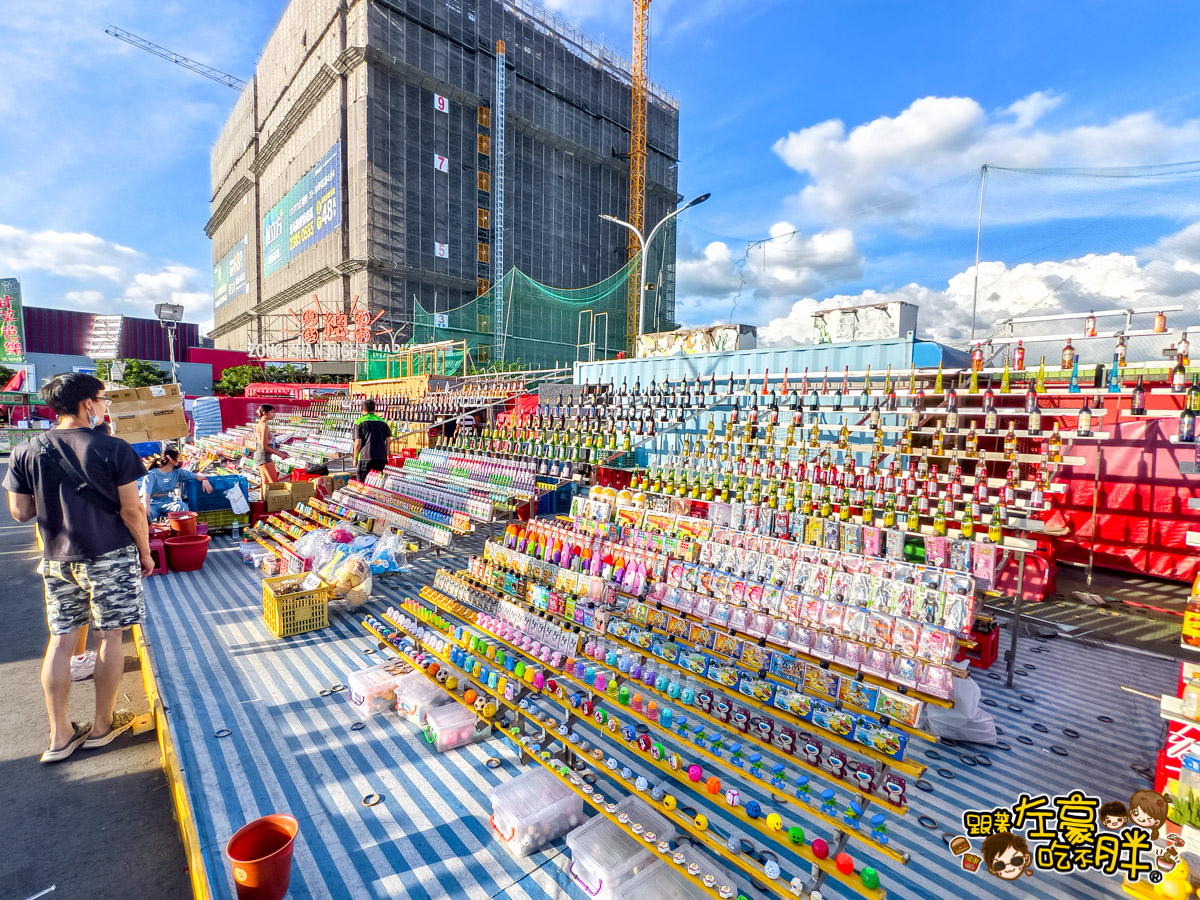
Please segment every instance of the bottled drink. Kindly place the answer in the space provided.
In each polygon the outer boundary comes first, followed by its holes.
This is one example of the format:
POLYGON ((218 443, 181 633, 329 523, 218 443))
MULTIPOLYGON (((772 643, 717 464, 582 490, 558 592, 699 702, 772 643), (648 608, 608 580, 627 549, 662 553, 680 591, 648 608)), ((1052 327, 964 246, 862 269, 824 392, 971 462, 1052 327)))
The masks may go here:
POLYGON ((1093 311, 1089 313, 1084 322, 1084 337, 1096 337, 1096 318, 1093 311))
POLYGON ((1166 319, 1164 311, 1161 311, 1155 316, 1153 328, 1153 333, 1157 334, 1166 333, 1166 319))
POLYGON ((1019 340, 1013 354, 1013 367, 1014 371, 1023 371, 1025 366, 1025 349, 1022 342, 1019 340))
POLYGON ((1181 362, 1185 366, 1190 365, 1190 344, 1185 330, 1177 344, 1177 352, 1181 362))
POLYGON ((1185 391, 1187 386, 1186 377, 1186 370, 1182 361, 1182 354, 1177 354, 1176 361, 1171 373, 1171 390, 1175 393, 1181 393, 1185 391))
POLYGON ((976 422, 972 420, 966 437, 965 448, 966 455, 971 456, 978 456, 978 436, 976 430, 976 422))
POLYGON ((977 343, 971 354, 971 366, 972 370, 977 372, 982 371, 984 364, 984 354, 981 341, 977 343))
POLYGON ((1200 412, 1200 374, 1193 374, 1192 382, 1187 391, 1185 398, 1185 406, 1193 411, 1200 412))
POLYGON ((1200 573, 1193 583, 1191 594, 1185 610, 1182 633, 1182 643, 1187 646, 1200 647, 1200 573))
POLYGON ((1077 424, 1077 435, 1081 437, 1090 436, 1092 428, 1092 411, 1086 400, 1083 407, 1080 411, 1077 424))
POLYGON ((1146 415, 1145 394, 1145 390, 1143 380, 1143 375, 1139 374, 1131 395, 1130 406, 1131 415, 1140 416, 1146 415))
POLYGON ((1180 421, 1178 433, 1178 441, 1182 443, 1195 443, 1197 414, 1191 407, 1185 406, 1180 415, 1180 421))
POLYGON ((1045 393, 1045 361, 1044 356, 1042 356, 1039 365, 1039 367, 1035 382, 1036 390, 1040 393, 1045 393))
POLYGON ((1076 356, 1076 352, 1072 345, 1071 338, 1067 338, 1061 354, 1061 368, 1065 370, 1071 368, 1076 356))
POLYGON ((1058 463, 1062 461, 1062 449, 1063 441, 1058 429, 1057 425, 1055 425, 1048 441, 1049 454, 1052 462, 1058 463))

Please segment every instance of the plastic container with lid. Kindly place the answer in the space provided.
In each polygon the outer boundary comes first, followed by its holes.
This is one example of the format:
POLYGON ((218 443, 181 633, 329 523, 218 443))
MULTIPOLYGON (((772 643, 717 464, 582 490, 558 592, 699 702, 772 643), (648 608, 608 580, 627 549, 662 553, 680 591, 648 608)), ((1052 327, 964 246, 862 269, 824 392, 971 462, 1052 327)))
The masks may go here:
POLYGON ((432 682, 421 672, 413 672, 398 679, 395 685, 394 694, 395 699, 394 706, 401 718, 423 727, 426 723, 426 716, 429 710, 450 703, 450 698, 444 690, 432 682))
POLYGON ((729 897, 736 897, 739 892, 737 884, 728 871, 712 861, 712 857, 697 851, 685 851, 688 860, 682 865, 676 865, 660 860, 646 866, 636 875, 620 884, 614 894, 614 900, 711 900, 711 894, 705 891, 700 879, 687 874, 687 866, 693 859, 699 864, 701 876, 708 874, 715 876, 714 891, 729 887, 729 897))
POLYGON ((489 794, 494 813, 489 821, 497 835, 515 857, 526 857, 584 822, 583 799, 547 769, 537 768, 493 789, 489 794))
POLYGON ((348 689, 346 693, 348 702, 360 715, 371 716, 385 712, 394 706, 396 684, 412 670, 407 665, 388 662, 349 673, 346 679, 348 689))
MULTIPOLYGON (((603 816, 596 816, 566 836, 572 857, 568 873, 595 900, 613 900, 617 888, 655 861, 655 857, 648 845, 641 843, 625 829, 603 816)), ((677 835, 673 826, 636 796, 629 796, 617 804, 617 813, 626 812, 630 817, 630 821, 642 824, 645 832, 654 832, 658 841, 671 841, 677 835)))
POLYGON ((490 732, 490 724, 479 719, 473 710, 458 704, 430 708, 426 714, 425 737, 440 753, 486 738, 490 732))

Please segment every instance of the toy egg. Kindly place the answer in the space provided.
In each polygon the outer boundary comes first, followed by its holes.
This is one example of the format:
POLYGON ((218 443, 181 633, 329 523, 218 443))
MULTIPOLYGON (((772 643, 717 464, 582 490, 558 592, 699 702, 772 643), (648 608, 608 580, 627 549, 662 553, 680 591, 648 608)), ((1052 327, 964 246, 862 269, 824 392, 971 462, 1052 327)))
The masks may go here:
POLYGON ((715 776, 710 776, 707 780, 705 784, 708 793, 713 794, 718 794, 721 789, 721 784, 719 779, 715 776))
POLYGON ((783 826, 782 819, 780 815, 776 813, 771 813, 766 818, 766 823, 769 830, 777 832, 781 831, 783 826))
POLYGON ((793 826, 788 829, 788 838, 791 843, 797 845, 803 844, 805 840, 805 834, 802 828, 798 826, 793 826))
POLYGON ((780 868, 776 860, 768 858, 764 864, 764 872, 768 879, 775 879, 779 877, 780 873, 780 868))
POLYGON ((865 867, 860 873, 860 880, 865 887, 872 890, 878 888, 879 884, 879 878, 878 873, 873 867, 865 867))
POLYGON ((618 767, 618 763, 616 759, 610 756, 606 761, 606 767, 613 771, 616 771, 618 767))
POLYGON ((637 835, 641 835, 645 827, 640 823, 635 823, 632 827, 633 834, 637 835))
POLYGON ((736 807, 740 805, 740 792, 735 789, 731 789, 726 792, 725 797, 727 804, 732 807, 736 807))
POLYGON ((813 841, 811 846, 813 854, 819 859, 826 859, 829 851, 827 843, 822 839, 818 838, 813 841))
POLYGON ((722 898, 733 898, 733 888, 728 885, 722 885, 719 890, 719 896, 722 898))
POLYGON ((667 794, 662 784, 658 784, 653 789, 651 793, 652 799, 661 802, 667 794))
POLYGON ((626 780, 631 780, 633 776, 632 770, 628 767, 622 767, 620 773, 622 778, 626 780))
POLYGON ((647 790, 649 786, 648 780, 643 776, 638 776, 635 782, 635 789, 642 793, 647 790))
POLYGON ((670 852, 670 845, 668 841, 660 841, 657 846, 658 851, 661 855, 670 852))
POLYGON ((677 805, 677 800, 673 795, 667 794, 663 800, 663 805, 666 810, 671 811, 675 809, 677 805))
POLYGON ((672 856, 672 860, 675 864, 679 865, 683 865, 685 861, 685 856, 683 852, 676 850, 672 856))
POLYGON ((853 860, 848 853, 842 852, 837 855, 835 861, 838 871, 843 874, 849 874, 853 871, 854 865, 853 860))
POLYGON ((716 880, 714 875, 710 874, 706 874, 703 879, 704 887, 710 888, 714 887, 716 880))
POLYGON ((699 864, 695 862, 690 862, 687 870, 689 875, 694 876, 698 875, 699 871, 699 864))

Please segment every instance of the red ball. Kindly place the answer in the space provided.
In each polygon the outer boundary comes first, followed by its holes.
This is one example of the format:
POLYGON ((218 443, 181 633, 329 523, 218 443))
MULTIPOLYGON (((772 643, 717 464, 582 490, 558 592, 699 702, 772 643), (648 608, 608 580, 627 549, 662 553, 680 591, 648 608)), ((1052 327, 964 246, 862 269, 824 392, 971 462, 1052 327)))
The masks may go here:
POLYGON ((819 859, 823 859, 827 858, 829 850, 827 843, 822 839, 818 838, 813 841, 811 846, 813 854, 819 859))
POLYGON ((849 874, 853 872, 854 868, 854 863, 851 857, 848 853, 843 852, 838 854, 835 861, 838 871, 844 874, 849 874))

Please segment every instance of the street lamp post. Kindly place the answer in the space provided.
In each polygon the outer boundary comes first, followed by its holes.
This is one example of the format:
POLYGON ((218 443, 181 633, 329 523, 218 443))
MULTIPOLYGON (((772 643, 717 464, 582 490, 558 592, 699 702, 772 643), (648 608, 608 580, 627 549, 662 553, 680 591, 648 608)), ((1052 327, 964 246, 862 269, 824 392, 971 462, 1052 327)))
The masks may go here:
POLYGON ((645 283, 645 271, 647 252, 657 232, 664 224, 684 211, 710 199, 711 193, 705 193, 694 198, 663 217, 651 231, 649 237, 643 237, 639 229, 628 222, 607 214, 601 214, 600 218, 622 226, 629 230, 637 237, 641 250, 637 276, 639 302, 637 335, 638 339, 642 336, 644 329, 645 283))

